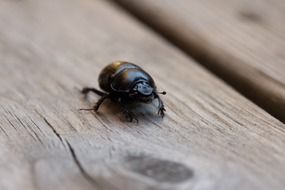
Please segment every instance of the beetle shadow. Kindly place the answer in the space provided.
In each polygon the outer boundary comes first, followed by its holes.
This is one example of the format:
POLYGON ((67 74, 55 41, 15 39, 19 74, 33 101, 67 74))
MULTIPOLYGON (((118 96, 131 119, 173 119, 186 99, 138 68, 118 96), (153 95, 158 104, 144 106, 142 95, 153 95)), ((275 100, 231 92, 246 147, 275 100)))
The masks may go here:
POLYGON ((164 119, 162 117, 158 115, 158 109, 156 100, 152 101, 154 102, 148 104, 140 103, 133 103, 129 105, 128 105, 130 110, 136 115, 138 120, 144 122, 160 122, 164 119))
MULTIPOLYGON (((122 122, 132 123, 136 123, 138 124, 148 122, 153 122, 158 123, 162 121, 163 119, 158 114, 158 109, 157 107, 158 103, 155 99, 152 103, 148 104, 140 103, 129 103, 125 105, 128 111, 131 111, 135 116, 136 119, 137 117, 138 122, 134 119, 132 122, 129 122, 125 115, 121 106, 119 103, 111 101, 110 99, 106 99, 102 104, 99 109, 97 113, 91 110, 92 114, 96 114, 100 117, 104 118, 104 120, 109 120, 108 117, 115 117, 122 122)), ((91 94, 86 96, 82 95, 82 99, 85 103, 85 107, 81 107, 84 109, 86 108, 88 109, 93 107, 99 99, 101 97, 96 95, 91 94)), ((84 112, 84 110, 81 111, 84 112)))

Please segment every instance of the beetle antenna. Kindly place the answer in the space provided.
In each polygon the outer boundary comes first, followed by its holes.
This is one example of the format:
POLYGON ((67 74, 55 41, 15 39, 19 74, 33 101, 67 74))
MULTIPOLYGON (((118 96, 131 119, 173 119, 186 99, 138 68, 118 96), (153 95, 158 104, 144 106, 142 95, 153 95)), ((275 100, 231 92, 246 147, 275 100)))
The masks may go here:
POLYGON ((164 91, 160 92, 158 92, 159 94, 166 95, 166 92, 164 91))

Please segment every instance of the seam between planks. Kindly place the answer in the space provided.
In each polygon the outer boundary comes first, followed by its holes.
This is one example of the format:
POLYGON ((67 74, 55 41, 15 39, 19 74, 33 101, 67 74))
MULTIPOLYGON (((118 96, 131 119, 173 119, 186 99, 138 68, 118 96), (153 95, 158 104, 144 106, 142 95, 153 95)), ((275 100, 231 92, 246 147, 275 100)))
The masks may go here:
POLYGON ((162 37, 167 41, 195 60, 197 64, 201 65, 216 76, 232 87, 238 92, 277 119, 284 123, 285 123, 285 86, 276 80, 262 72, 249 65, 246 65, 246 70, 242 68, 244 63, 236 58, 225 52, 224 51, 222 56, 218 56, 214 45, 206 41, 194 31, 187 31, 193 35, 189 43, 185 42, 183 35, 178 35, 174 27, 158 22, 147 15, 138 7, 130 3, 120 0, 109 0, 110 3, 124 10, 147 27, 162 37), (260 78, 254 81, 250 79, 253 73, 260 78), (242 64, 230 64, 234 62, 238 62, 242 64), (206 48, 206 46, 212 46, 212 48, 206 48), (276 94, 271 92, 279 92, 276 94))

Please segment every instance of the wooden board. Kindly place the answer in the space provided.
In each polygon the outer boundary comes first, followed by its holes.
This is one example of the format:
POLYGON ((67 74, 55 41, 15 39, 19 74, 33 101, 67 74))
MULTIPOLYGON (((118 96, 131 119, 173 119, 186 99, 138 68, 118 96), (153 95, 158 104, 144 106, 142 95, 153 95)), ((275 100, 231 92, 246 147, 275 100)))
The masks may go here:
POLYGON ((202 64, 222 78, 253 101, 281 120, 285 122, 285 58, 284 54, 285 48, 285 25, 283 24, 285 19, 285 4, 283 0, 275 0, 271 1, 261 0, 255 0, 251 1, 245 0, 179 0, 175 1, 169 0, 160 0, 156 1, 148 0, 139 1, 131 0, 115 0, 117 2, 161 33, 167 38, 195 58, 202 64))
POLYGON ((0 190, 35 189, 159 189, 280 189, 284 188, 285 160, 285 126, 206 71, 178 50, 150 31, 119 9, 104 1, 92 0, 54 0, 44 1, 28 0, 20 1, 2 0, 0 4, 0 121, 0 190), (102 67, 114 60, 127 60, 139 64, 155 78, 159 90, 165 90, 169 93, 163 99, 166 105, 167 113, 163 120, 155 115, 154 105, 150 105, 140 110, 139 123, 127 123, 117 107, 108 101, 96 115, 88 112, 79 112, 79 108, 91 107, 98 97, 90 96, 88 101, 84 100, 79 91, 83 86, 97 86, 97 77, 102 67))

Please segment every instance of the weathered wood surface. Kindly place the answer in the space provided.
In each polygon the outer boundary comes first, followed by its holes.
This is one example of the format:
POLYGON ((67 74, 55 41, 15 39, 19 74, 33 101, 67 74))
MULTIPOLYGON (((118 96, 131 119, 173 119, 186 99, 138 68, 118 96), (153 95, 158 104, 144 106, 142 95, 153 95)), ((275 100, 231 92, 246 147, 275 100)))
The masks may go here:
POLYGON ((0 4, 0 129, 0 190, 31 189, 157 189, 226 189, 283 189, 285 169, 285 126, 206 71, 175 48, 171 46, 119 9, 104 1, 92 0, 54 0, 44 1, 28 0, 20 1, 2 0, 0 4), (159 88, 168 92, 167 96, 163 97, 168 111, 163 121, 150 113, 153 108, 142 110, 139 123, 127 123, 114 105, 106 102, 98 115, 79 111, 79 108, 91 107, 97 96, 91 96, 89 101, 85 101, 78 91, 84 86, 97 86, 97 77, 100 70, 106 63, 120 59, 137 62, 153 75, 159 88))
POLYGON ((285 58, 284 54, 285 50, 285 25, 283 24, 285 19, 285 0, 251 0, 179 0, 175 1, 169 0, 144 0, 140 1, 132 0, 115 0, 142 19, 194 57, 201 63, 228 82, 245 95, 261 106, 276 117, 285 122, 285 58))

